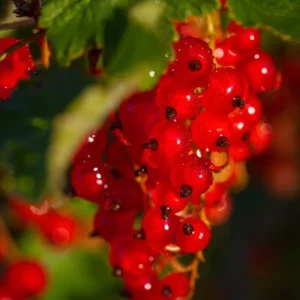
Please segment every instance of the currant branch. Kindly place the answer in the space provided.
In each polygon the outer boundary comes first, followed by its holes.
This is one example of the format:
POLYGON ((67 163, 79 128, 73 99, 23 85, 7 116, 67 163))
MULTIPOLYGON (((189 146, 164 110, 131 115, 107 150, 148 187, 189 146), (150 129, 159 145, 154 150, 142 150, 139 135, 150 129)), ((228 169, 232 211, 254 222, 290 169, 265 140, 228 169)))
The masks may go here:
POLYGON ((28 19, 19 21, 15 22, 7 23, 0 24, 0 30, 4 30, 17 29, 30 26, 35 24, 35 21, 32 19, 28 19))
POLYGON ((40 31, 18 42, 1 53, 0 54, 0 62, 3 60, 10 54, 22 47, 35 41, 44 36, 46 31, 44 30, 40 30, 40 31))

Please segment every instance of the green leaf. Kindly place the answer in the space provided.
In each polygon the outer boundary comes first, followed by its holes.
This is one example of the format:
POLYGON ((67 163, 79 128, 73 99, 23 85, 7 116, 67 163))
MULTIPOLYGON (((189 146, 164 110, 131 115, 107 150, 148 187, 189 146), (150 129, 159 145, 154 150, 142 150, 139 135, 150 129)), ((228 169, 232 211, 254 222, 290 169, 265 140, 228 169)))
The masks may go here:
POLYGON ((120 300, 121 284, 120 280, 115 279, 112 275, 111 268, 108 263, 107 253, 104 248, 94 252, 84 250, 77 247, 73 247, 68 249, 57 249, 45 243, 41 240, 37 238, 36 233, 32 232, 27 232, 19 243, 21 249, 26 256, 32 257, 39 262, 43 263, 45 267, 49 278, 47 288, 43 296, 43 300, 64 299, 80 300, 84 299, 86 300, 103 299, 120 300))
POLYGON ((6 163, 10 164, 13 170, 15 179, 15 189, 27 198, 37 201, 45 185, 46 177, 46 152, 50 141, 51 121, 57 114, 61 113, 72 100, 78 94, 88 85, 93 82, 93 79, 87 77, 79 71, 54 68, 47 71, 42 71, 32 77, 30 81, 21 82, 18 88, 13 94, 12 98, 6 101, 0 102, 0 118, 5 126, 0 126, 0 151, 2 158, 6 163))
POLYGON ((111 19, 106 22, 104 33, 104 65, 106 74, 114 76, 126 72, 130 72, 138 64, 142 64, 144 67, 146 82, 142 84, 144 88, 150 88, 156 83, 159 77, 166 67, 167 61, 166 53, 170 60, 171 54, 171 42, 173 34, 171 24, 167 22, 162 18, 164 11, 164 6, 156 3, 146 2, 134 7, 130 12, 130 17, 121 10, 115 10, 111 19))
POLYGON ((232 17, 245 26, 260 26, 272 30, 286 38, 300 39, 300 25, 299 21, 300 11, 300 1, 290 0, 280 0, 276 1, 268 0, 228 0, 228 3, 232 17))
POLYGON ((94 45, 103 45, 103 29, 104 23, 111 15, 115 7, 128 7, 135 0, 52 0, 48 0, 46 4, 42 8, 42 13, 38 24, 43 28, 48 28, 47 35, 54 47, 57 60, 64 65, 70 65, 70 60, 80 56, 85 49, 94 45))
POLYGON ((177 0, 165 0, 165 1, 167 5, 167 15, 171 18, 181 20, 185 20, 188 16, 192 15, 197 16, 201 16, 205 14, 209 13, 216 9, 220 8, 220 1, 216 0, 187 0, 183 1, 177 0))

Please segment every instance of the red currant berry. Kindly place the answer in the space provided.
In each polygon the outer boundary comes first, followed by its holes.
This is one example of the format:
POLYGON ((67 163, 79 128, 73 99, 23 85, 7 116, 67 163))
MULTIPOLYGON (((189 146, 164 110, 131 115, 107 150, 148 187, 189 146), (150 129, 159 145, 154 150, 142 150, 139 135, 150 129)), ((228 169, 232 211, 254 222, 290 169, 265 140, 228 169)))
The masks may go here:
POLYGON ((144 278, 149 278, 149 276, 152 272, 152 268, 155 258, 152 251, 148 246, 144 240, 134 239, 132 235, 114 240, 111 245, 110 256, 110 264, 115 268, 119 268, 122 274, 121 275, 127 282, 144 278))
POLYGON ((68 217, 59 214, 53 211, 51 211, 41 216, 37 221, 37 222, 46 239, 50 242, 58 246, 64 246, 68 245, 74 241, 77 231, 77 225, 76 221, 68 217))
MULTIPOLYGON (((11 93, 21 79, 25 79, 28 78, 29 73, 34 71, 35 69, 34 63, 27 45, 19 48, 9 55, 4 59, 0 63, 0 99, 5 99, 10 97, 11 93)), ((0 51, 1 53, 18 42, 18 40, 12 37, 4 37, 0 39, 0 51)))
POLYGON ((183 253, 195 253, 201 251, 207 247, 211 238, 211 232, 207 225, 200 219, 195 217, 188 217, 181 220, 179 228, 176 233, 176 242, 179 247, 183 253))
POLYGON ((108 183, 111 177, 111 175, 108 169, 104 164, 98 163, 94 163, 91 161, 84 163, 80 163, 73 166, 71 172, 71 182, 76 194, 80 197, 93 202, 99 202, 104 194, 108 187, 108 183))
POLYGON ((253 129, 250 134, 250 142, 252 150, 253 155, 259 155, 266 151, 270 145, 271 143, 273 134, 272 133, 272 127, 271 125, 267 123, 261 122, 254 128, 253 129))
POLYGON ((147 243, 151 246, 151 248, 157 251, 161 251, 164 247, 173 242, 175 234, 177 227, 178 217, 172 214, 171 209, 165 206, 157 207, 149 210, 144 216, 142 222, 142 228, 144 229, 147 243))
POLYGON ((133 143, 142 143, 146 142, 151 129, 156 122, 158 118, 157 109, 155 103, 156 90, 154 88, 153 90, 141 93, 137 93, 133 95, 127 100, 122 102, 120 106, 118 111, 118 115, 122 125, 122 130, 126 139, 133 143))
POLYGON ((216 183, 212 187, 212 189, 211 189, 205 193, 204 199, 205 201, 205 205, 213 205, 221 199, 227 192, 224 186, 224 185, 216 183))
POLYGON ((209 112, 216 114, 222 114, 226 115, 234 110, 239 107, 240 108, 244 107, 244 101, 242 97, 244 92, 244 87, 243 80, 239 72, 234 69, 230 68, 217 68, 211 72, 210 77, 209 86, 207 90, 202 94, 202 99, 204 108, 209 112))
POLYGON ((36 296, 44 291, 47 283, 47 278, 46 273, 43 267, 39 264, 33 261, 25 260, 15 262, 7 267, 4 272, 3 280, 6 288, 18 297, 30 298, 31 297, 36 296))
POLYGON ((251 154, 250 146, 249 143, 245 143, 237 146, 230 146, 229 149, 229 153, 231 157, 235 162, 244 161, 250 158, 251 154))
POLYGON ((177 163, 173 166, 171 170, 170 179, 172 183, 175 188, 180 189, 180 197, 198 197, 199 200, 200 195, 208 190, 213 181, 212 173, 208 164, 208 160, 204 158, 199 158, 197 155, 193 154, 186 157, 186 159, 181 162, 177 163))
POLYGON ((161 182, 157 187, 153 195, 153 202, 154 202, 156 206, 165 206, 170 207, 173 213, 177 213, 185 208, 188 202, 188 198, 184 197, 180 197, 179 193, 175 190, 171 183, 167 181, 163 182, 161 182))
POLYGON ((106 126, 104 126, 94 133, 91 134, 86 137, 84 141, 80 147, 75 154, 73 159, 73 163, 75 163, 88 160, 89 159, 93 161, 94 162, 100 162, 107 143, 107 134, 108 134, 106 126))
POLYGON ((187 296, 190 290, 190 283, 189 279, 186 274, 180 273, 172 273, 159 280, 159 281, 157 285, 157 290, 156 292, 161 298, 158 299, 182 299, 187 296))
POLYGON ((252 128, 252 127, 249 123, 245 115, 241 114, 236 115, 229 118, 229 142, 231 146, 241 145, 242 144, 249 141, 250 136, 250 132, 252 128))
POLYGON ((220 201, 213 202, 215 203, 211 205, 207 205, 205 208, 205 215, 209 222, 210 222, 214 225, 220 225, 226 223, 230 217, 232 213, 232 203, 228 193, 227 192, 218 200, 220 201))
POLYGON ((188 128, 186 127, 184 123, 177 122, 161 121, 154 126, 150 133, 148 142, 144 146, 144 150, 143 157, 146 164, 156 168, 170 167, 173 163, 184 158, 188 154, 191 149, 191 135, 188 128))
POLYGON ((246 74, 252 87, 255 92, 262 92, 266 91, 270 89, 275 86, 277 75, 277 70, 271 58, 267 53, 262 52, 258 52, 254 54, 252 59, 247 61, 243 63, 239 66, 239 70, 246 74))
POLYGON ((207 79, 209 74, 213 67, 213 60, 212 51, 209 47, 208 44, 200 39, 191 37, 184 37, 177 42, 174 46, 176 55, 175 66, 178 76, 180 80, 185 82, 187 86, 194 88, 207 84, 207 79))
POLYGON ((160 114, 162 117, 166 117, 168 120, 176 118, 178 120, 184 120, 189 119, 195 117, 199 113, 200 105, 200 99, 199 95, 193 93, 193 89, 189 88, 181 88, 179 85, 177 80, 171 77, 164 77, 160 80, 157 92, 156 103, 159 108, 160 114))
POLYGON ((212 152, 213 151, 226 151, 229 145, 228 118, 227 116, 215 115, 209 113, 204 111, 193 121, 191 126, 192 138, 195 143, 200 149, 212 152))
POLYGON ((227 39, 216 41, 216 44, 214 52, 215 53, 213 53, 217 63, 220 65, 225 66, 235 66, 239 63, 241 58, 239 54, 234 51, 231 47, 230 42, 230 38, 225 38, 227 39))
POLYGON ((245 28, 236 35, 231 38, 230 43, 233 49, 237 52, 254 52, 259 49, 261 39, 259 30, 252 28, 245 28))
POLYGON ((255 125, 261 120, 262 116, 262 110, 263 110, 261 101, 260 100, 258 97, 252 94, 249 94, 245 101, 245 105, 244 109, 242 109, 240 113, 243 114, 245 114, 249 122, 253 125, 255 125))
POLYGON ((95 234, 100 236, 109 242, 115 239, 115 238, 123 236, 130 233, 132 230, 135 218, 135 212, 118 210, 117 211, 111 210, 108 211, 103 208, 100 208, 94 217, 94 230, 95 234))

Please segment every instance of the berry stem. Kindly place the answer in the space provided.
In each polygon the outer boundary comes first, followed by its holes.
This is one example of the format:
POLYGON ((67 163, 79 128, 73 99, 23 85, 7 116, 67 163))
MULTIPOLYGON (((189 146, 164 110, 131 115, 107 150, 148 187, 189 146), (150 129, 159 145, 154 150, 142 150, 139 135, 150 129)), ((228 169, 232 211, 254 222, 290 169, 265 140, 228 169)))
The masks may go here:
POLYGON ((0 62, 4 60, 7 56, 8 55, 12 53, 16 50, 22 47, 35 41, 41 37, 45 35, 45 30, 42 30, 18 42, 12 46, 1 53, 0 54, 0 62))
POLYGON ((30 26, 34 24, 36 24, 35 23, 34 19, 27 19, 22 21, 12 22, 8 23, 0 24, 0 30, 5 30, 16 29, 25 27, 30 26))

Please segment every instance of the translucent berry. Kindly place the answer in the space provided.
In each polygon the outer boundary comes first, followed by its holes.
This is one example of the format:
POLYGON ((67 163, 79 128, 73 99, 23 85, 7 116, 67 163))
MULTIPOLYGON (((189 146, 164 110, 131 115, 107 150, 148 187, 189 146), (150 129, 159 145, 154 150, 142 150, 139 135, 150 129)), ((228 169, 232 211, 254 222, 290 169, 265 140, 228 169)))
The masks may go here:
POLYGON ((204 158, 199 158, 196 154, 192 154, 188 156, 181 162, 174 164, 171 170, 170 179, 174 187, 180 190, 181 197, 200 197, 200 195, 208 190, 213 181, 212 173, 210 170, 210 166, 208 160, 204 158))
POLYGON ((154 249, 158 251, 163 250, 163 248, 174 241, 175 231, 176 233, 177 227, 178 217, 172 214, 171 209, 165 206, 157 207, 149 210, 144 216, 142 222, 142 228, 144 229, 147 243, 154 249))
POLYGON ((211 72, 209 79, 209 86, 207 90, 202 94, 202 99, 204 108, 209 112, 216 114, 222 114, 226 115, 236 109, 244 107, 244 101, 242 97, 244 92, 244 87, 243 80, 239 72, 232 68, 217 68, 211 72))
POLYGON ((104 164, 100 163, 94 163, 91 161, 87 161, 89 162, 83 163, 75 164, 72 168, 70 177, 72 185, 75 190, 77 195, 80 197, 93 202, 99 202, 102 198, 108 187, 108 183, 111 177, 111 175, 108 169, 104 164))
POLYGON ((36 296, 43 292, 46 286, 47 282, 47 278, 46 273, 43 267, 39 264, 33 261, 27 260, 22 260, 13 263, 6 268, 4 272, 3 280, 7 289, 14 292, 12 293, 17 296, 27 298, 31 297, 36 296))
POLYGON ((229 146, 228 117, 224 116, 211 114, 207 112, 202 112, 196 119, 192 121, 191 130, 192 134, 192 138, 195 144, 201 149, 209 151, 226 151, 227 147, 229 146))
POLYGON ((155 258, 152 250, 148 246, 144 240, 134 239, 132 235, 130 236, 124 237, 117 239, 111 243, 110 258, 110 264, 115 268, 120 268, 122 275, 121 275, 128 283, 132 280, 138 280, 142 278, 148 278, 152 272, 152 268, 155 258))
POLYGON ((241 58, 239 54, 235 51, 232 48, 230 42, 230 38, 227 38, 223 40, 217 40, 214 52, 214 56, 218 64, 224 66, 235 66, 240 62, 241 58))
POLYGON ((237 114, 229 119, 229 142, 231 146, 238 145, 240 145, 244 143, 249 141, 250 136, 250 132, 252 128, 245 115, 241 114, 237 114))
POLYGON ((156 206, 169 206, 173 213, 177 213, 185 208, 188 202, 188 198, 184 197, 181 197, 179 193, 175 190, 171 183, 167 181, 159 183, 153 195, 153 202, 154 202, 156 206))
POLYGON ((277 70, 271 58, 267 53, 262 52, 258 52, 254 54, 252 59, 247 61, 243 63, 238 67, 240 71, 246 74, 252 87, 255 92, 262 92, 266 91, 270 89, 275 86, 277 75, 277 70))
POLYGON ((188 128, 186 127, 184 123, 168 121, 161 121, 154 126, 150 133, 148 141, 144 146, 144 151, 143 155, 145 163, 150 166, 158 168, 169 167, 175 162, 184 158, 188 154, 191 149, 191 135, 188 128))
POLYGON ((213 67, 213 59, 212 52, 207 43, 199 39, 191 37, 184 37, 177 42, 174 46, 176 55, 175 66, 177 72, 177 76, 189 86, 195 88, 207 84, 207 80, 209 73, 213 67))
POLYGON ((227 191, 219 200, 220 201, 216 201, 212 204, 207 205, 204 209, 205 211, 205 215, 209 222, 210 222, 214 225, 220 225, 226 223, 230 217, 232 213, 232 203, 228 193, 227 191))
POLYGON ((231 38, 230 43, 233 49, 237 52, 254 52, 259 49, 261 39, 259 30, 258 30, 254 28, 245 28, 236 35, 231 38))
POLYGON ((135 212, 118 210, 117 211, 111 210, 105 210, 104 208, 100 208, 97 212, 94 217, 94 232, 106 240, 110 242, 116 238, 131 233, 135 218, 135 212))
POLYGON ((271 143, 273 134, 271 125, 267 123, 261 122, 254 128, 253 129, 250 134, 250 144, 252 149, 252 153, 255 155, 259 155, 263 153, 263 152, 267 150, 271 143))
POLYGON ((206 192, 204 197, 205 203, 205 205, 213 206, 214 204, 224 197, 227 192, 224 186, 224 185, 216 183, 217 184, 214 184, 210 190, 206 192))
POLYGON ((252 94, 249 94, 247 98, 245 100, 245 104, 244 109, 242 109, 240 113, 245 115, 250 123, 253 125, 255 125, 261 120, 262 116, 262 110, 263 110, 261 101, 260 100, 258 97, 252 94))
POLYGON ((176 233, 176 243, 180 248, 183 253, 195 253, 201 251, 206 248, 209 243, 211 236, 211 232, 207 225, 200 219, 195 217, 188 217, 181 220, 179 228, 176 233))
MULTIPOLYGON (((16 50, 0 62, 0 99, 5 99, 10 97, 11 93, 15 88, 20 80, 28 78, 29 74, 35 70, 34 63, 27 45, 25 45, 16 50)), ((4 37, 0 39, 0 53, 6 50, 18 42, 18 40, 12 37, 4 37)))

